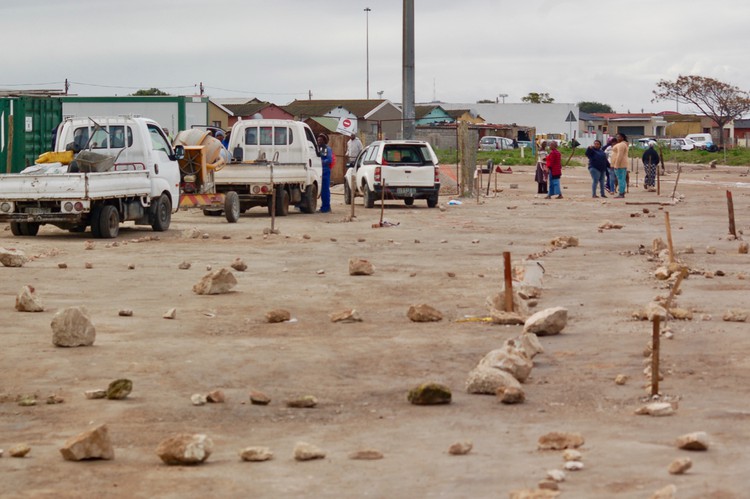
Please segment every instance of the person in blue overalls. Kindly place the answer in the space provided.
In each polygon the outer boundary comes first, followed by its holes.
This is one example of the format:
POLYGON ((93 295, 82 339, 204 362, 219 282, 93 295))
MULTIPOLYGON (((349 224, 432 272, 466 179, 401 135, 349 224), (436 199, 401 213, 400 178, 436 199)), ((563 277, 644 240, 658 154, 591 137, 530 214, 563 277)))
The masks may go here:
POLYGON ((317 136, 318 146, 321 152, 322 170, 321 203, 320 213, 331 213, 330 196, 330 185, 331 171, 333 156, 332 150, 328 145, 328 136, 322 133, 317 136))

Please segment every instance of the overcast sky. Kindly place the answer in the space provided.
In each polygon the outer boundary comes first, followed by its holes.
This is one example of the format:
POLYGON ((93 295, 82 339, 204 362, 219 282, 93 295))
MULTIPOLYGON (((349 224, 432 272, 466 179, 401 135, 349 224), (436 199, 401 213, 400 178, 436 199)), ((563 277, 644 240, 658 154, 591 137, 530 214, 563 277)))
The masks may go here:
MULTIPOLYGON (((173 94, 193 95, 201 81, 211 97, 259 98, 283 105, 312 91, 313 99, 366 98, 366 7, 370 7, 369 20, 370 94, 401 102, 402 1, 398 0, 226 0, 219 2, 188 0, 0 0, 0 89, 61 88, 66 77, 71 83, 70 92, 81 96, 127 95, 138 89, 156 87, 173 94)), ((618 112, 675 110, 675 102, 651 103, 652 92, 658 79, 674 79, 680 74, 710 76, 750 91, 750 66, 747 53, 750 42, 750 3, 745 0, 700 1, 682 0, 461 0, 415 0, 416 101, 473 102, 506 94, 505 102, 517 102, 530 92, 548 92, 559 104, 592 100, 609 104, 618 112)), ((691 111, 684 103, 679 111, 691 111)))

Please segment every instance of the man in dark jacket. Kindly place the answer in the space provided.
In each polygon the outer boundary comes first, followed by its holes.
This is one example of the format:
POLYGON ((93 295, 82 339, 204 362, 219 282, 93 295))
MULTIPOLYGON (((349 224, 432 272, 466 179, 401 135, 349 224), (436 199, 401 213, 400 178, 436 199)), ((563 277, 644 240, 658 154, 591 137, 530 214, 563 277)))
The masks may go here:
POLYGON ((592 146, 590 146, 586 149, 585 154, 589 161, 588 169, 592 178, 592 197, 597 199, 597 185, 599 188, 601 197, 607 197, 605 194, 605 182, 606 172, 609 165, 606 154, 601 148, 601 141, 595 140, 592 146))
POLYGON ((660 161, 660 156, 654 147, 656 142, 650 141, 646 150, 642 156, 645 172, 644 189, 650 189, 655 188, 655 180, 657 168, 660 161))

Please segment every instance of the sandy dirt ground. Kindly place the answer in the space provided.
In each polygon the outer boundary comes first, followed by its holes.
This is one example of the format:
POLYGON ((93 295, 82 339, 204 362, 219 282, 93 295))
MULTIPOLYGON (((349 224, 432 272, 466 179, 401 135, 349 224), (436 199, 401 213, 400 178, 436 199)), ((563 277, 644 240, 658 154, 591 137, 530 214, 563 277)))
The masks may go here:
POLYGON ((158 234, 125 223, 117 240, 97 240, 93 250, 84 249, 91 233, 73 234, 45 226, 35 238, 16 238, 0 227, 0 247, 21 249, 34 259, 21 268, 0 268, 0 449, 0 497, 506 497, 513 490, 532 487, 563 462, 560 451, 537 451, 537 438, 550 431, 581 432, 585 470, 569 473, 561 488, 561 498, 644 498, 668 484, 675 484, 680 498, 742 498, 750 495, 750 325, 721 320, 728 308, 750 308, 750 256, 737 253, 740 242, 729 239, 725 190, 732 189, 738 229, 750 234, 750 181, 745 168, 685 168, 676 191, 685 198, 674 206, 629 203, 669 202, 676 176, 672 171, 663 178, 661 197, 633 185, 626 199, 591 199, 589 173, 581 167, 564 170, 564 200, 538 198, 531 168, 514 167, 514 174, 498 176, 499 193, 439 209, 388 201, 384 218, 398 226, 372 229, 380 210, 365 210, 358 199, 356 221, 347 223, 341 185, 334 189, 333 214, 294 214, 276 221, 281 234, 262 236, 271 221, 264 210, 252 209, 236 225, 192 211, 176 213, 170 231, 158 234), (561 305, 569 310, 569 323, 560 335, 540 338, 546 352, 535 358, 523 405, 502 405, 494 396, 470 395, 463 388, 468 373, 486 353, 521 333, 521 327, 456 321, 462 317, 487 315, 486 298, 501 289, 503 251, 511 251, 514 263, 545 248, 557 236, 577 236, 581 244, 540 257, 546 272, 538 310, 561 305), (669 211, 677 257, 695 272, 683 282, 678 304, 694 312, 694 319, 667 323, 675 338, 662 341, 663 393, 680 401, 675 415, 661 418, 633 415, 647 394, 643 352, 651 333, 651 323, 632 320, 631 313, 669 290, 652 276, 659 263, 638 251, 660 237, 666 241, 665 211, 669 211), (51 319, 58 309, 85 305, 97 330, 95 346, 68 349, 52 346, 51 319), (154 452, 160 441, 179 432, 206 433, 216 446, 206 464, 190 467, 164 465, 154 452), (116 450, 113 461, 67 462, 57 449, 70 437, 101 423, 107 423, 116 450), (249 265, 231 294, 199 297, 190 289, 208 270, 227 267, 239 256, 249 265), (406 396, 409 389, 427 380, 443 383, 453 389, 453 403, 441 406, 412 406, 406 396), (120 377, 134 382, 133 393, 123 401, 86 400, 83 391, 103 387, 120 377), (46 305, 44 313, 21 313, 14 309, 15 297, 23 285, 32 284, 46 305), (711 445, 707 453, 677 450, 674 439, 692 431, 707 431, 711 445), (406 316, 408 306, 429 303, 446 316, 438 323, 411 323, 406 316), (326 459, 298 463, 291 456, 298 441, 313 443, 327 451, 326 459), (237 451, 250 445, 269 446, 276 458, 264 463, 242 463, 237 451), (348 276, 349 257, 369 258, 377 269, 371 277, 348 276), (190 395, 224 389, 226 403, 192 406, 190 395), (363 323, 332 324, 328 314, 348 308, 359 310, 363 323), (287 409, 285 399, 312 394, 320 401, 315 409, 287 409), (294 322, 267 325, 264 313, 277 307, 291 311, 294 322), (681 476, 668 475, 667 466, 677 457, 692 457, 693 468, 681 476), (354 461, 347 455, 365 447, 382 451, 382 461, 354 461), (467 456, 448 455, 449 445, 467 439, 475 444, 467 456), (269 406, 250 405, 248 391, 259 389, 273 398, 269 406), (23 459, 8 457, 9 447, 26 442, 33 450, 23 459), (22 408, 15 399, 23 394, 37 394, 41 404, 22 408), (196 227, 209 238, 185 238, 183 231, 196 227), (47 406, 43 399, 57 393, 65 403, 47 406), (598 230, 605 220, 624 226, 618 230, 598 230), (178 310, 175 321, 161 318, 171 306, 178 310), (630 377, 624 386, 613 383, 618 373, 630 377), (123 308, 133 309, 133 317, 117 316, 123 308), (177 269, 183 260, 193 264, 189 270, 177 269))

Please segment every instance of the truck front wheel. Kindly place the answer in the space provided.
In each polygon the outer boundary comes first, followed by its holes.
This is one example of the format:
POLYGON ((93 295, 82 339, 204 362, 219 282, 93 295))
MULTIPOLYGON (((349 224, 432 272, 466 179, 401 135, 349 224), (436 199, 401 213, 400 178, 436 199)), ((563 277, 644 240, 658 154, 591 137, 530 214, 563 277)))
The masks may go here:
POLYGON ((120 217, 117 208, 111 205, 104 205, 100 212, 98 221, 94 221, 94 223, 98 222, 99 228, 99 237, 107 239, 115 238, 118 236, 119 232, 120 217))
POLYGON ((153 218, 151 226, 154 231, 161 232, 168 230, 171 222, 171 203, 168 197, 164 194, 163 194, 157 198, 152 206, 152 216, 153 218))

